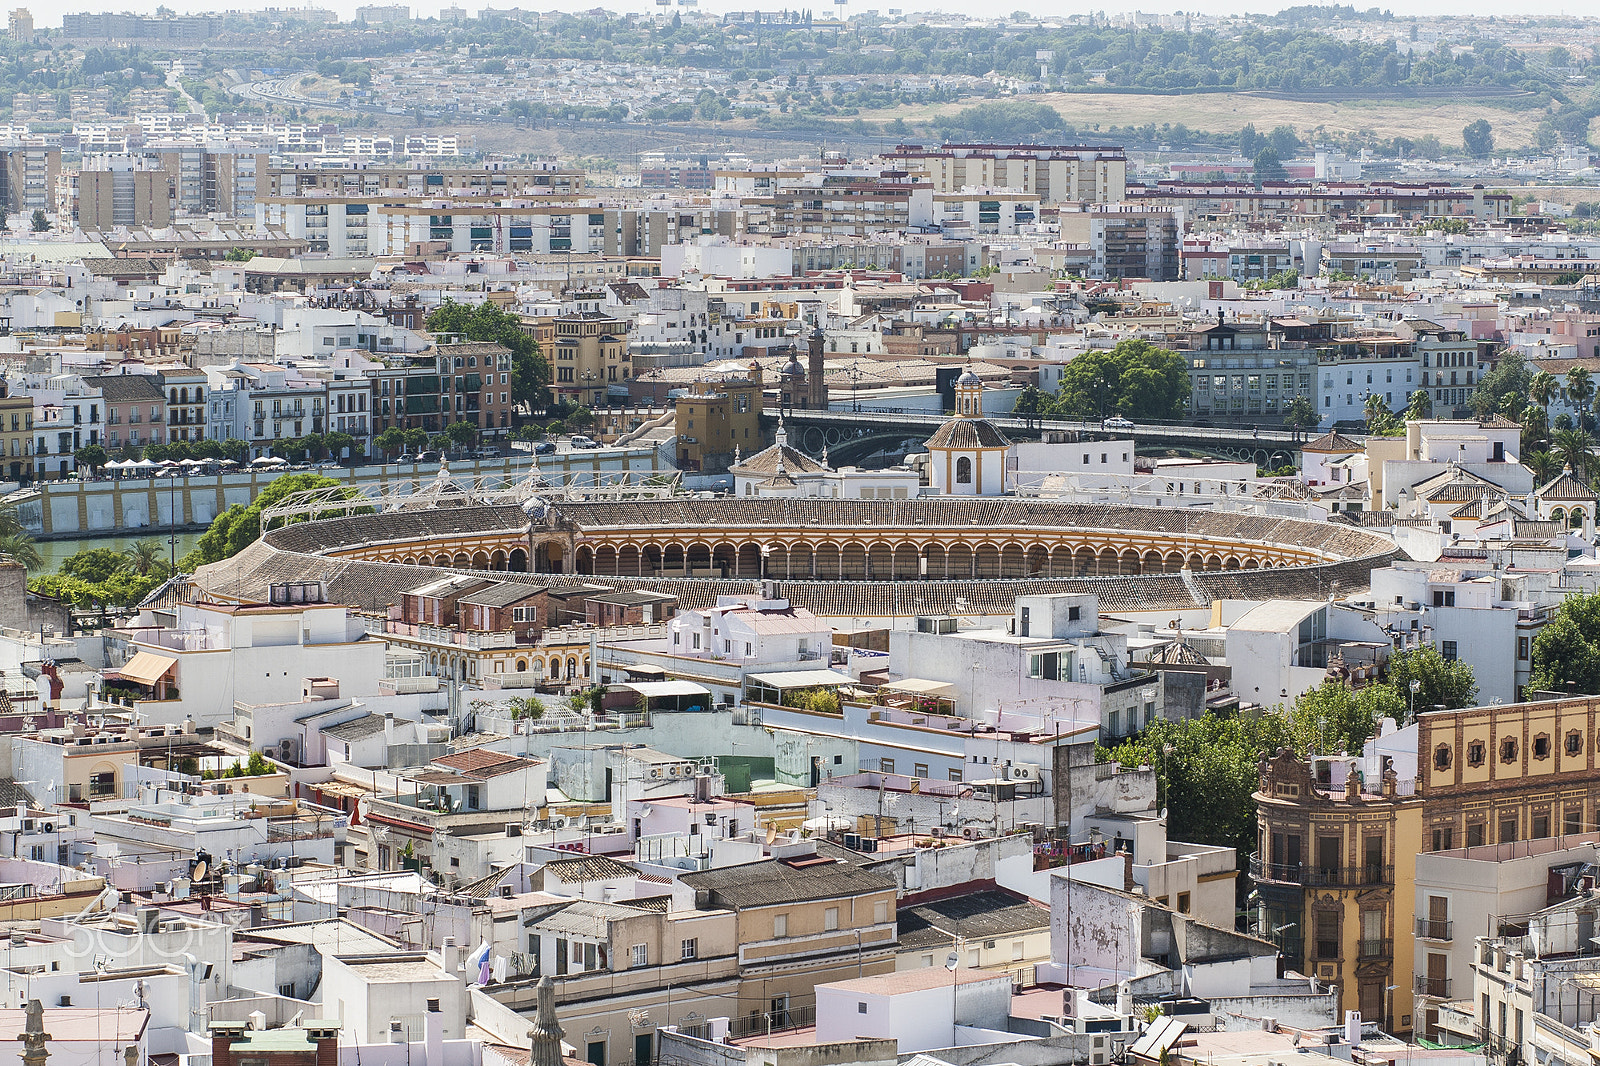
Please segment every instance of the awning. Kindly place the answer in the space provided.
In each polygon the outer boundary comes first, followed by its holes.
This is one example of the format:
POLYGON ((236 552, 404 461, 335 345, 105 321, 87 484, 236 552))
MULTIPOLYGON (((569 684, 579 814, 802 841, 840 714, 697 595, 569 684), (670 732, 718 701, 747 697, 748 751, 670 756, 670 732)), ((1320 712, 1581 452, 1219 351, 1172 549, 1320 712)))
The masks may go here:
POLYGON ((124 665, 114 672, 114 677, 152 687, 177 665, 176 659, 140 650, 124 665))
POLYGON ((664 681, 646 681, 622 683, 616 687, 628 689, 648 698, 674 696, 711 696, 710 690, 692 682, 680 680, 666 680, 664 681))
POLYGON ((952 684, 916 678, 908 678, 884 683, 880 686, 882 691, 939 697, 954 697, 957 693, 956 687, 952 684))
POLYGON ((784 689, 853 684, 855 680, 849 675, 824 669, 803 671, 785 671, 747 675, 746 682, 755 682, 776 689, 784 689))

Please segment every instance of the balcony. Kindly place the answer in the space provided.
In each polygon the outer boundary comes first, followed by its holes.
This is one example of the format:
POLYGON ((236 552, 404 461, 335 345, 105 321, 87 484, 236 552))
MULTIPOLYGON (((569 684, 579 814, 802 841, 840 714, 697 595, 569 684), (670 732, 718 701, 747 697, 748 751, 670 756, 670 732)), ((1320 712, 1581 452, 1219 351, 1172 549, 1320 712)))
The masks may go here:
POLYGON ((1350 888, 1393 883, 1393 865, 1370 865, 1329 867, 1301 864, 1263 863, 1258 855, 1250 859, 1250 875, 1256 882, 1271 882, 1300 885, 1306 887, 1350 888))
POLYGON ((1415 919, 1415 934, 1417 938, 1448 942, 1453 940, 1452 931, 1452 922, 1445 920, 1437 920, 1419 917, 1415 919))
POLYGON ((1414 993, 1419 996, 1424 996, 1437 999, 1448 999, 1451 995, 1451 979, 1414 975, 1414 993))
POLYGON ((1393 956, 1393 941, 1388 938, 1375 938, 1373 939, 1363 939, 1358 942, 1358 959, 1365 960, 1388 958, 1393 956))

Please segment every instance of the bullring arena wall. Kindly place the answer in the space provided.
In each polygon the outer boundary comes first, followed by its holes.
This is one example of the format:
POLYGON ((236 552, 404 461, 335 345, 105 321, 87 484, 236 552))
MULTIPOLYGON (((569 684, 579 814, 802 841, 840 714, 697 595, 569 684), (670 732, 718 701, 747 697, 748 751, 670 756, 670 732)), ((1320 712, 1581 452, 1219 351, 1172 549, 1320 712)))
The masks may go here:
POLYGON ((776 584, 776 594, 826 617, 886 618, 938 613, 1008 614, 1017 595, 1073 591, 1096 593, 1105 610, 1189 608, 1219 599, 1326 598, 1367 588, 1370 572, 1400 554, 1386 537, 1343 523, 1164 508, 1103 507, 1011 498, 980 499, 848 500, 719 497, 628 501, 530 502, 522 507, 471 503, 344 517, 275 528, 236 558, 202 568, 195 582, 203 594, 226 599, 264 599, 272 582, 325 580, 330 600, 378 611, 437 575, 459 571, 493 571, 507 578, 557 586, 586 583, 672 592, 688 608, 711 606, 720 594, 757 592, 763 579, 776 584))

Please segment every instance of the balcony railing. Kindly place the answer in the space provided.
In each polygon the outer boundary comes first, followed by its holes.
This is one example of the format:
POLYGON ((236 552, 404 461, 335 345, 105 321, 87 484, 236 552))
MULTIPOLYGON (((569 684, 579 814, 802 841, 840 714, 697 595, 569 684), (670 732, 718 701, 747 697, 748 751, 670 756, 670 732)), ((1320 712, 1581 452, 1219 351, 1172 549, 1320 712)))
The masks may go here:
POLYGON ((1451 979, 1414 975, 1414 991, 1416 995, 1440 999, 1448 999, 1451 994, 1451 979))
POLYGON ((1363 960, 1389 957, 1393 955, 1393 941, 1387 938, 1364 939, 1358 942, 1358 950, 1359 958, 1363 960))
POLYGON ((1250 875, 1256 881, 1295 884, 1307 887, 1356 887, 1393 883, 1393 865, 1366 864, 1357 866, 1321 866, 1302 864, 1263 863, 1257 855, 1250 860, 1250 875))
POLYGON ((1447 920, 1438 920, 1419 917, 1415 919, 1415 936, 1419 938, 1442 941, 1449 941, 1453 940, 1452 931, 1452 923, 1447 920))

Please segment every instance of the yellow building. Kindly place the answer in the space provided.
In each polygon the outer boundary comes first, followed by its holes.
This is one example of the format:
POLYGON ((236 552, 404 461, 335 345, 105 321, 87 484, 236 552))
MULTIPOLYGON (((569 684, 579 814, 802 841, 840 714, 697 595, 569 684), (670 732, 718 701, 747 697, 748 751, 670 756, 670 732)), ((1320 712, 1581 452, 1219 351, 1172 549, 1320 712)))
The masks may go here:
POLYGON ((12 395, 8 381, 0 377, 0 480, 19 481, 29 476, 32 468, 33 418, 34 399, 28 394, 12 395))
POLYGON ((735 1028, 744 1034, 814 1023, 815 984, 891 972, 895 969, 897 884, 892 876, 812 854, 684 874, 680 881, 695 892, 698 910, 727 909, 736 913, 740 986, 735 1028))
POLYGON ((678 466, 685 471, 725 471, 733 461, 735 448, 747 456, 764 448, 759 423, 763 402, 762 372, 758 363, 751 361, 747 377, 733 373, 696 383, 692 394, 680 397, 676 402, 675 429, 678 442, 678 466))
POLYGON ((1374 759, 1331 756, 1305 761, 1284 752, 1264 763, 1260 788, 1258 852, 1251 864, 1260 935, 1277 941, 1290 966, 1339 988, 1340 1010, 1360 1010, 1365 1020, 1381 1019, 1392 1032, 1432 1031, 1438 1000, 1415 995, 1410 962, 1416 958, 1416 936, 1449 928, 1447 916, 1430 915, 1419 925, 1415 911, 1415 856, 1420 852, 1542 838, 1581 831, 1600 820, 1600 699, 1581 699, 1432 712, 1418 718, 1414 763, 1405 734, 1397 734, 1383 747, 1383 770, 1374 759))
MULTIPOLYGON (((624 386, 632 376, 632 366, 627 341, 628 323, 600 311, 586 311, 554 318, 547 345, 540 341, 551 368, 551 390, 555 399, 593 407, 607 406, 610 386, 624 386)), ((620 395, 626 396, 625 386, 620 395)))

